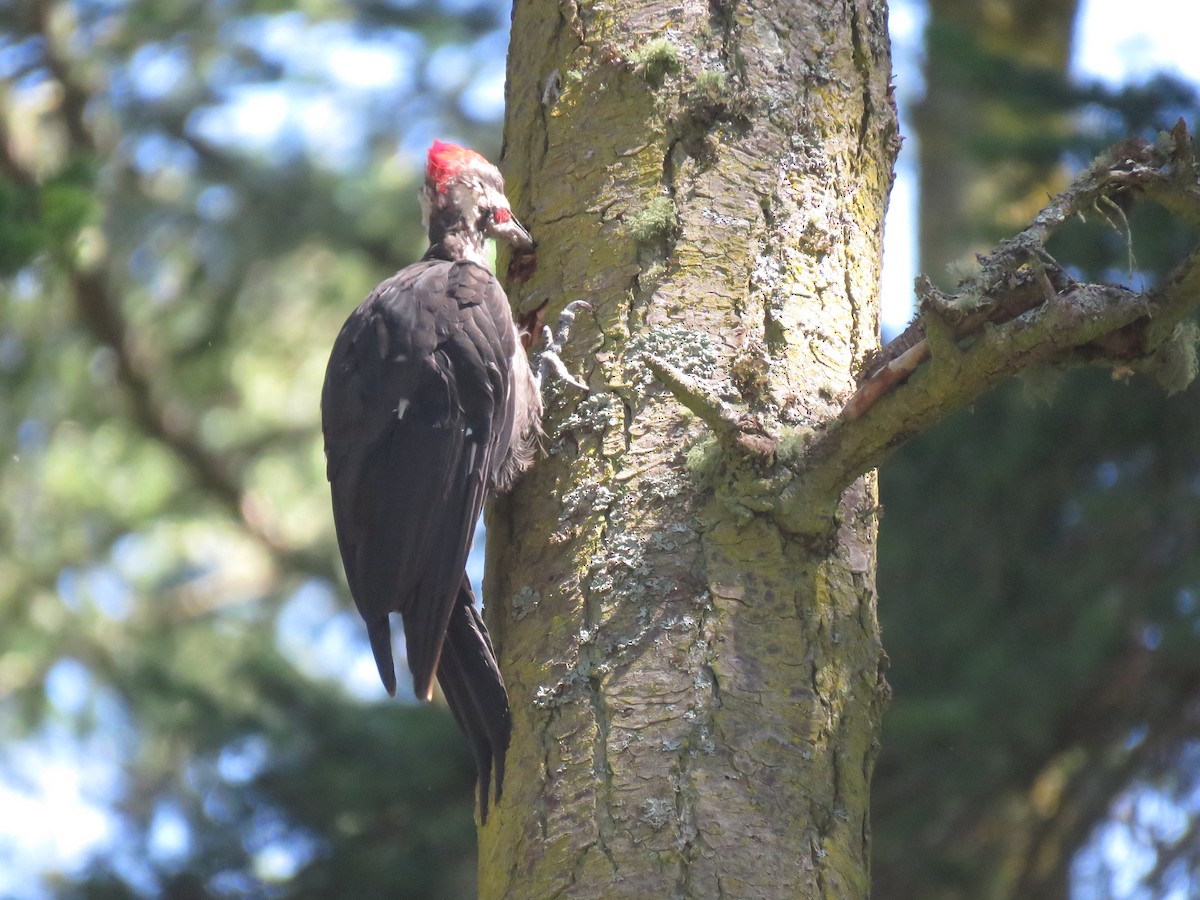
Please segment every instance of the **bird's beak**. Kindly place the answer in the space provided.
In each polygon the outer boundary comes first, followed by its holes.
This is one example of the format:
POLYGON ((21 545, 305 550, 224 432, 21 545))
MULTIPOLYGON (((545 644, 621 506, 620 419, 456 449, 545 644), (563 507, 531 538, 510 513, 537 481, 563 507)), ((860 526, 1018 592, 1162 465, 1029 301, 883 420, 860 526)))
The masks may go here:
POLYGON ((517 252, 527 252, 534 249, 535 244, 527 230, 511 215, 506 222, 492 224, 491 235, 498 240, 502 240, 509 244, 517 252))

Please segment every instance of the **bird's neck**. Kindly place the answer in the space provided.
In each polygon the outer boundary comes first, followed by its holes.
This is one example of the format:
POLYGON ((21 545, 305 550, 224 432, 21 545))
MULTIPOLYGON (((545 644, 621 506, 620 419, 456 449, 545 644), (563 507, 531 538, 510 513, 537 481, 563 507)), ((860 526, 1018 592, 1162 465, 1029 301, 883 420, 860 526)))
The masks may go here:
POLYGON ((449 261, 469 260, 487 267, 486 238, 477 230, 471 226, 459 212, 447 210, 440 210, 431 215, 429 225, 429 235, 430 245, 423 258, 428 259, 441 259, 449 261))

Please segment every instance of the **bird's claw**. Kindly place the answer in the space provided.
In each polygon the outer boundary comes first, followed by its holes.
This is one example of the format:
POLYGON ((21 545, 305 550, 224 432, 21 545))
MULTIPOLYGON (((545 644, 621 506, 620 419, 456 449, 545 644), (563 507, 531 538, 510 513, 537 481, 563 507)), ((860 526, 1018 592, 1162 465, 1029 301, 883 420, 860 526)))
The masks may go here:
POLYGON ((589 302, 582 300, 577 300, 568 304, 560 314, 553 330, 548 326, 543 326, 543 349, 538 355, 538 363, 536 376, 539 389, 544 387, 547 375, 551 372, 559 379, 584 392, 589 390, 587 385, 574 377, 567 369, 560 355, 561 350, 569 338, 572 325, 578 311, 592 308, 589 302))

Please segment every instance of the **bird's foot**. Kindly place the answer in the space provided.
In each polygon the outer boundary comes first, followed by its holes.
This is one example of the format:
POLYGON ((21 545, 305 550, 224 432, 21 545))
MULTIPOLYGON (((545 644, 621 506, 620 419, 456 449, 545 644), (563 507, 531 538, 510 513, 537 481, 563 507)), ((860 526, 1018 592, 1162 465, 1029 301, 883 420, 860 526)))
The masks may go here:
POLYGON ((543 390, 546 383, 547 376, 551 371, 559 379, 582 391, 589 391, 588 386, 570 374, 559 354, 569 338, 572 325, 579 310, 592 309, 590 304, 583 300, 577 300, 568 304, 560 314, 553 330, 548 326, 543 326, 543 348, 538 355, 536 378, 539 390, 543 390))

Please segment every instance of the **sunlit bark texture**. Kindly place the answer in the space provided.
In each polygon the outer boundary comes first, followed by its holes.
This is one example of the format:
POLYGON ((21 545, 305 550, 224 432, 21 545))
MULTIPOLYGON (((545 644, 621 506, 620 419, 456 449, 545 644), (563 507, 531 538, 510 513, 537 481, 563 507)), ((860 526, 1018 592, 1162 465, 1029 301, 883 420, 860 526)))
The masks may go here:
POLYGON ((514 493, 490 510, 487 613, 512 697, 515 726, 504 799, 481 833, 480 890, 484 897, 862 897, 868 893, 868 788, 885 694, 874 594, 875 484, 871 474, 846 489, 808 491, 804 514, 767 515, 792 475, 777 461, 801 452, 807 430, 829 420, 854 388, 854 371, 877 342, 876 308, 882 222, 897 143, 883 2, 575 3, 517 0, 513 21, 504 168, 516 211, 540 242, 537 272, 509 294, 520 311, 586 298, 566 359, 592 386, 588 395, 557 387, 548 409, 546 455, 514 493), (688 389, 667 390, 665 372, 681 375, 688 389))

